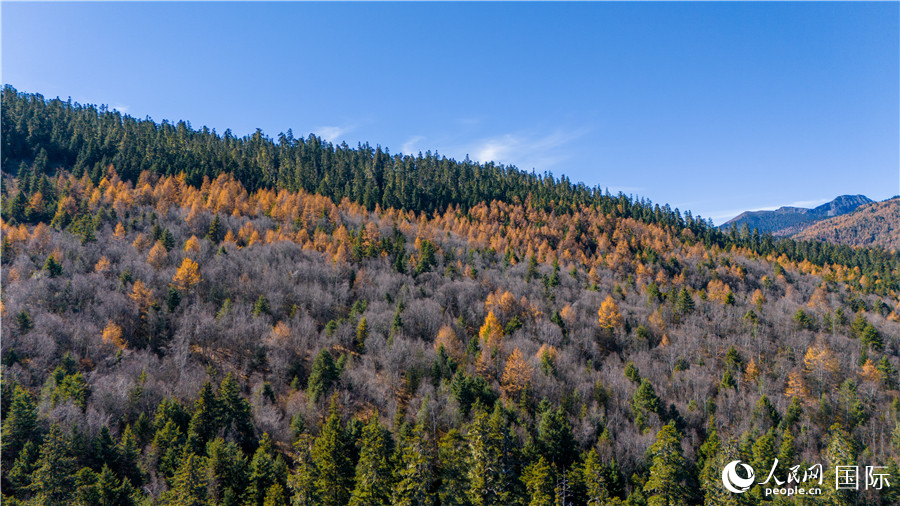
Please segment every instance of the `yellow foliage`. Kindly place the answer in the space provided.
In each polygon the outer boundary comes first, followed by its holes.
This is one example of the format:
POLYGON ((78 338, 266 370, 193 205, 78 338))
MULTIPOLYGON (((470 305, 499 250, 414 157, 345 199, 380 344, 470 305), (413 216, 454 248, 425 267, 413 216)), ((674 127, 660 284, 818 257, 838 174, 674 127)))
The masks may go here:
POLYGON ((546 355, 552 360, 555 360, 557 355, 557 350, 554 346, 548 345, 545 342, 540 348, 536 355, 536 358, 541 359, 546 355))
POLYGON ((730 287, 725 283, 716 279, 710 281, 707 286, 708 300, 719 302, 724 304, 728 295, 731 291, 730 287))
POLYGON ((819 307, 824 308, 828 306, 827 298, 827 293, 823 285, 816 288, 809 300, 807 306, 811 308, 819 307))
POLYGON ((755 382, 761 372, 752 357, 745 370, 744 377, 748 382, 755 382))
POLYGON ((796 397, 805 398, 809 396, 809 390, 805 385, 801 374, 797 371, 792 371, 788 377, 788 384, 785 393, 788 397, 796 397))
POLYGON ((184 252, 190 252, 194 253, 199 252, 200 248, 199 246, 199 242, 196 236, 192 235, 186 242, 184 248, 184 252))
POLYGON ((145 286, 145 284, 139 280, 134 283, 132 292, 130 297, 137 305, 140 311, 144 311, 152 305, 155 301, 151 290, 145 286))
POLYGON ((271 338, 274 342, 279 343, 285 343, 288 339, 290 335, 290 328, 287 324, 280 320, 273 328, 271 334, 271 338))
POLYGON ((815 344, 809 347, 804 357, 804 363, 808 371, 819 371, 836 372, 838 367, 837 360, 832 351, 823 343, 815 344))
POLYGON ((104 272, 110 268, 110 262, 106 256, 102 256, 95 265, 94 272, 104 272))
POLYGON ((124 349, 126 345, 123 339, 123 332, 121 327, 110 321, 103 331, 102 334, 102 338, 105 343, 111 344, 120 349, 124 349))
POLYGON ((139 251, 143 251, 145 249, 150 246, 150 242, 148 238, 141 232, 135 239, 132 244, 134 248, 139 251))
POLYGON ((479 332, 479 336, 484 348, 487 349, 499 348, 503 335, 503 329, 499 321, 491 310, 486 317, 484 323, 479 332))
POLYGON ((168 257, 168 252, 161 241, 157 241, 150 251, 146 260, 150 265, 157 269, 162 268, 165 264, 168 257))
POLYGON ((525 360, 520 350, 516 347, 507 360, 501 379, 501 384, 502 390, 507 399, 516 401, 520 399, 522 393, 527 391, 532 379, 532 368, 525 360))
POLYGON ((442 346, 448 355, 458 362, 460 361, 463 355, 463 351, 461 345, 452 328, 448 325, 443 325, 439 330, 434 342, 434 347, 436 351, 442 346))
POLYGON ((201 278, 199 272, 199 267, 196 262, 189 258, 185 258, 173 278, 173 281, 178 288, 182 290, 189 290, 198 283, 200 282, 201 278))
POLYGON ((608 295, 606 299, 601 303, 601 307, 598 311, 599 321, 600 328, 611 330, 622 326, 623 322, 619 307, 615 302, 612 297, 608 295))
POLYGON ((869 381, 877 381, 879 378, 879 373, 871 359, 867 359, 863 365, 861 370, 860 375, 864 380, 869 381))
POLYGON ((126 233, 126 231, 124 227, 121 222, 118 222, 115 228, 114 236, 121 239, 125 237, 126 233))
MULTIPOLYGON (((765 297, 762 292, 758 288, 752 293, 751 301, 758 306, 762 306, 766 301, 765 297)), ((767 278, 764 276, 763 281, 767 278)))

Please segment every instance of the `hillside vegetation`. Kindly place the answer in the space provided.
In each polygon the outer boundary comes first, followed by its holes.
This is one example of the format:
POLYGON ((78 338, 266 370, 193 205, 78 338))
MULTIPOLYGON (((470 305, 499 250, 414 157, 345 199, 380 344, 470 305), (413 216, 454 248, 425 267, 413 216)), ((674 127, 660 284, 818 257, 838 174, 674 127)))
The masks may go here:
POLYGON ((852 213, 832 218, 818 222, 796 235, 797 239, 826 241, 853 246, 881 247, 887 250, 896 251, 900 248, 900 198, 894 198, 883 202, 875 202, 858 208, 852 213))
MULTIPOLYGON (((832 484, 835 464, 883 465, 895 477, 900 449, 898 258, 895 253, 716 229, 689 214, 510 168, 447 160, 436 155, 395 156, 363 146, 353 149, 309 140, 224 137, 41 98, 6 88, 3 95, 2 388, 2 491, 8 504, 240 504, 244 505, 503 504, 759 504, 759 487, 738 497, 722 489, 723 465, 738 458, 766 477, 776 456, 783 466, 822 464, 832 484)), ((895 489, 842 491, 822 486, 831 504, 898 504, 895 489)))

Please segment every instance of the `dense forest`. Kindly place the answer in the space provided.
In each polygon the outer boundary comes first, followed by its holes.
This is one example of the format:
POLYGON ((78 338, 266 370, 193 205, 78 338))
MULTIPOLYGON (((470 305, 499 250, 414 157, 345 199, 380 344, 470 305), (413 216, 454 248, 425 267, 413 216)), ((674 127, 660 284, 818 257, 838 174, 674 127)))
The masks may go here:
POLYGON ((833 487, 836 465, 882 466, 896 478, 900 453, 900 297, 900 256, 883 250, 782 239, 746 230, 718 231, 704 220, 641 200, 503 166, 455 161, 429 153, 415 157, 283 135, 276 142, 259 132, 246 138, 124 116, 114 112, 5 89, 2 98, 3 203, 2 208, 2 492, 8 504, 449 505, 530 504, 899 504, 895 488, 838 490, 833 487), (752 465, 761 482, 771 471, 783 480, 793 466, 823 466, 823 497, 764 497, 759 486, 742 495, 722 488, 721 469, 735 459, 752 465))
POLYGON ((799 233, 797 237, 809 240, 826 240, 833 243, 844 244, 852 246, 876 246, 892 251, 900 251, 900 196, 881 202, 876 202, 857 208, 854 212, 820 221, 799 233))

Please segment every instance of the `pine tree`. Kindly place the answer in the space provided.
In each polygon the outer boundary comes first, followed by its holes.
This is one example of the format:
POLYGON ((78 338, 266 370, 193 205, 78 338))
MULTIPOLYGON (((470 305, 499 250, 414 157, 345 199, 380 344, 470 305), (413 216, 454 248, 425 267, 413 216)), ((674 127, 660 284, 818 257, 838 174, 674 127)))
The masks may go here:
POLYGON ((442 506, 461 506, 468 503, 466 499, 469 488, 468 477, 468 449, 466 441, 455 427, 442 437, 438 446, 438 455, 441 465, 439 473, 440 483, 438 490, 438 499, 442 506))
POLYGON ((252 312, 253 316, 259 316, 260 314, 271 315, 271 311, 268 300, 264 295, 260 295, 254 305, 252 312))
POLYGON ((330 389, 339 376, 339 372, 329 351, 323 348, 317 356, 313 364, 307 385, 307 395, 314 402, 318 402, 330 389))
POLYGON ((271 439, 267 433, 264 433, 262 438, 250 464, 249 471, 249 485, 247 489, 247 493, 249 504, 256 506, 263 506, 267 493, 271 487, 277 483, 277 477, 271 439))
POLYGON ((691 313, 695 310, 694 300, 686 288, 682 288, 677 297, 675 307, 676 312, 680 315, 686 315, 691 313))
POLYGON ((250 403, 240 395, 240 386, 232 373, 229 373, 222 381, 219 388, 217 399, 219 410, 219 424, 224 430, 225 437, 233 439, 240 445, 244 452, 250 453, 254 451, 256 442, 254 435, 254 430, 250 403))
POLYGON ((470 455, 468 476, 470 487, 468 493, 470 501, 477 506, 483 506, 505 504, 510 501, 513 484, 511 480, 513 475, 510 463, 513 449, 509 447, 510 439, 499 403, 491 416, 482 411, 476 414, 469 430, 470 455))
POLYGON ((51 254, 47 259, 43 267, 43 270, 46 271, 51 278, 54 278, 62 275, 63 269, 62 265, 57 261, 55 257, 51 254))
POLYGON ((219 406, 212 387, 211 383, 207 381, 201 388, 194 406, 194 413, 190 422, 187 434, 187 450, 198 455, 203 455, 205 452, 206 443, 212 439, 218 430, 219 424, 219 406))
POLYGON ((228 497, 235 504, 241 503, 243 493, 247 487, 248 479, 248 465, 247 460, 238 445, 232 442, 227 442, 220 437, 207 444, 207 471, 209 500, 214 504, 225 504, 228 497))
POLYGON ((205 506, 207 502, 207 494, 208 486, 204 458, 188 452, 174 477, 172 489, 167 492, 168 499, 167 503, 176 506, 205 506))
POLYGON ((206 237, 215 244, 218 244, 222 240, 224 233, 223 231, 224 229, 218 214, 217 213, 212 221, 207 234, 206 237))
POLYGON ((601 460, 596 448, 592 448, 583 456, 583 464, 580 468, 587 498, 589 504, 608 504, 612 496, 609 489, 609 480, 607 471, 601 460))
POLYGON ((657 434, 656 442, 652 445, 649 452, 652 462, 649 478, 642 489, 647 496, 648 506, 674 506, 687 503, 691 497, 687 487, 688 472, 687 463, 682 453, 680 437, 674 424, 670 422, 661 429, 657 434))
POLYGON ((528 492, 529 500, 529 506, 552 506, 555 504, 554 497, 554 478, 551 466, 543 456, 540 456, 537 461, 525 468, 522 474, 522 480, 525 485, 528 492))
POLYGON ((571 426, 564 410, 560 407, 554 410, 548 408, 542 413, 538 427, 538 441, 541 454, 558 470, 569 468, 576 458, 576 445, 571 426))
POLYGON ((415 426, 409 434, 401 440, 398 458, 395 484, 391 503, 396 506, 432 506, 436 504, 436 495, 432 491, 434 476, 432 448, 425 439, 424 429, 421 424, 415 426))
POLYGON ((10 464, 22 450, 27 442, 34 440, 37 423, 37 411, 36 406, 30 394, 20 385, 16 385, 13 391, 12 399, 2 425, 2 437, 0 443, 0 454, 4 463, 10 464))
POLYGON ((345 435, 335 401, 332 401, 329 415, 313 447, 312 456, 317 472, 315 482, 316 494, 322 506, 345 506, 349 499, 353 471, 345 442, 345 435))
POLYGON ((368 338, 369 334, 367 319, 364 316, 360 321, 357 327, 356 339, 354 344, 357 352, 361 354, 365 352, 365 343, 368 338))
POLYGON ((392 461, 393 447, 393 441, 390 434, 379 422, 375 415, 370 422, 363 428, 359 461, 356 468, 355 485, 349 502, 349 506, 374 506, 390 504, 393 475, 393 465, 392 461))
POLYGON ((70 444, 57 426, 53 424, 40 449, 40 457, 36 463, 36 467, 32 475, 32 482, 28 489, 36 493, 36 497, 39 504, 61 505, 72 503, 75 486, 74 478, 76 470, 76 462, 74 457, 70 455, 69 448, 70 444))

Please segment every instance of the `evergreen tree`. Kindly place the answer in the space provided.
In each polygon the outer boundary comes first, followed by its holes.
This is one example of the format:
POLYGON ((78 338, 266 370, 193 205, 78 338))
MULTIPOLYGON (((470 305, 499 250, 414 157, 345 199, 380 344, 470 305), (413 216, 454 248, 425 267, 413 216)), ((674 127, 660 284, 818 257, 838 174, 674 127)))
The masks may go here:
POLYGON ((402 439, 399 450, 395 483, 393 494, 392 504, 396 506, 432 506, 436 504, 436 495, 432 490, 434 478, 434 470, 432 465, 433 457, 431 446, 426 440, 423 427, 420 423, 414 427, 411 432, 402 439))
POLYGON ((219 388, 217 400, 219 411, 219 424, 224 430, 225 437, 234 439, 247 454, 252 453, 255 449, 254 430, 250 403, 240 395, 240 386, 232 373, 229 373, 222 381, 219 388))
POLYGON ((217 438, 206 445, 207 465, 208 499, 215 504, 242 504, 242 496, 248 484, 248 465, 247 460, 238 445, 232 442, 227 442, 221 438, 217 438))
POLYGON ((390 504, 393 473, 392 455, 394 450, 393 441, 389 432, 381 426, 376 415, 363 429, 359 462, 356 467, 355 487, 351 495, 349 506, 362 506, 369 505, 373 506, 390 504))
POLYGON ((571 466, 576 456, 575 442, 570 423, 562 407, 553 410, 548 408, 542 413, 538 428, 538 440, 541 453, 558 470, 565 469, 571 466))
POLYGON ((263 506, 267 493, 272 486, 277 484, 276 463, 273 454, 272 441, 268 434, 264 433, 262 438, 250 464, 249 471, 249 485, 247 489, 247 493, 249 504, 257 506, 263 506))
POLYGON ((323 348, 317 356, 313 364, 307 385, 307 394, 313 402, 317 402, 328 392, 339 377, 339 372, 334 362, 331 354, 328 350, 323 348))
POLYGON ((652 462, 649 478, 642 489, 647 496, 648 506, 674 506, 687 503, 690 498, 687 482, 689 475, 686 461, 682 453, 680 435, 672 422, 661 428, 657 435, 656 442, 652 445, 649 452, 652 462))
POLYGON ((695 308, 694 300, 686 288, 682 288, 677 297, 675 307, 676 312, 680 315, 686 315, 692 313, 695 308))
POLYGON ((470 501, 477 506, 482 506, 506 504, 510 501, 513 487, 511 480, 513 475, 511 467, 512 450, 506 424, 498 403, 492 415, 482 411, 477 413, 469 429, 470 454, 468 475, 470 487, 468 493, 470 501))
POLYGON ((207 234, 206 237, 215 244, 219 244, 224 236, 224 228, 221 222, 220 218, 217 213, 212 221, 207 234))
POLYGON ((522 474, 522 480, 526 487, 529 497, 529 506, 552 506, 555 504, 554 497, 554 479, 551 467, 543 456, 540 456, 537 461, 525 468, 522 474))
POLYGON ((583 461, 581 468, 582 476, 585 486, 585 491, 589 504, 608 504, 612 496, 609 489, 609 480, 607 470, 601 460, 596 448, 592 448, 584 454, 583 461))
POLYGON ((187 434, 187 450, 198 455, 204 455, 207 442, 213 438, 218 430, 219 426, 219 407, 211 383, 207 381, 201 388, 194 406, 194 413, 190 422, 187 434))
POLYGON ((441 438, 438 447, 438 455, 441 466, 439 472, 440 484, 438 490, 438 499, 442 506, 460 506, 468 504, 467 494, 470 487, 468 481, 468 464, 469 450, 464 439, 455 427, 441 438))
POLYGON ((204 458, 192 453, 187 453, 184 458, 174 477, 172 489, 167 492, 168 504, 175 506, 205 506, 207 502, 207 494, 208 486, 204 458))
POLYGON ((12 400, 4 418, 2 426, 2 437, 0 443, 0 452, 5 469, 16 458, 27 442, 34 440, 37 423, 37 411, 33 400, 29 393, 17 384, 13 391, 12 400))
POLYGON ((357 352, 361 354, 365 352, 365 343, 369 335, 369 331, 367 319, 364 316, 360 321, 357 327, 356 339, 354 344, 357 352))
POLYGON ((47 259, 43 267, 43 270, 46 271, 51 278, 54 278, 62 275, 63 269, 61 264, 57 261, 55 257, 51 254, 47 259))
POLYGON ((75 486, 76 459, 69 453, 70 443, 62 433, 58 426, 54 424, 47 435, 40 449, 40 457, 36 464, 29 489, 36 494, 37 504, 60 505, 72 503, 75 486))
POLYGON ((316 494, 322 505, 327 506, 344 506, 348 502, 353 471, 346 446, 344 430, 337 409, 336 402, 332 401, 329 415, 313 447, 312 456, 317 471, 315 482, 316 494))

